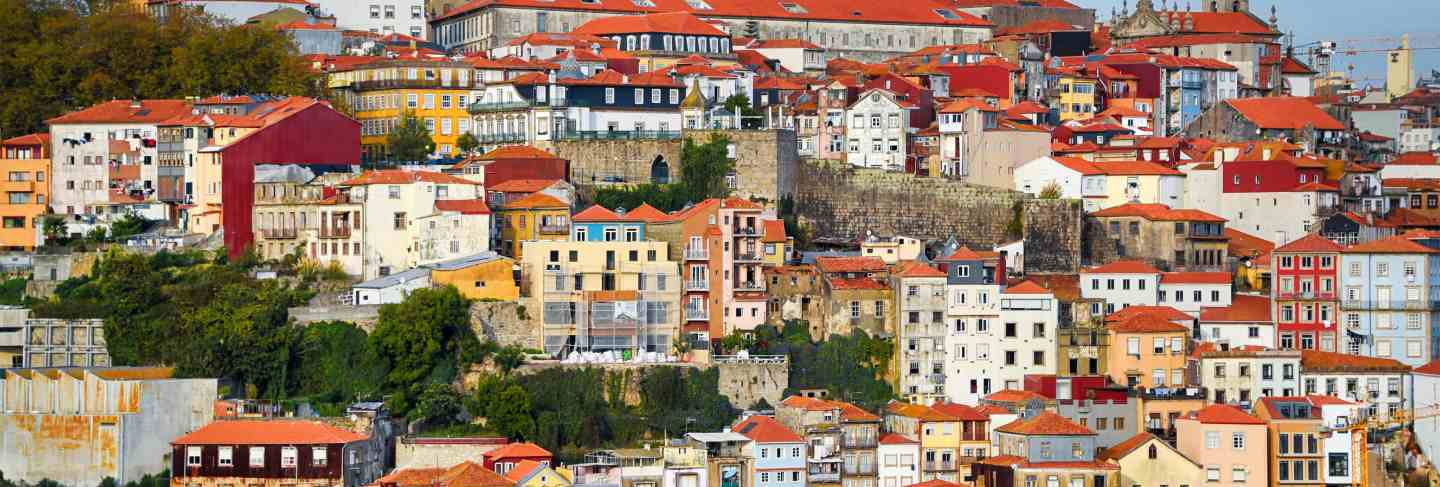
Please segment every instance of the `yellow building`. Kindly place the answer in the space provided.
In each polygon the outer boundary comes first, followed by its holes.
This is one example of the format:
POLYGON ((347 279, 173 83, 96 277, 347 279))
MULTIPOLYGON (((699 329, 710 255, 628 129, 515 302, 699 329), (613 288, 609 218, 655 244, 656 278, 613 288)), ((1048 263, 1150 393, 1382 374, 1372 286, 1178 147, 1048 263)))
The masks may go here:
POLYGON ((920 442, 921 457, 919 464, 921 481, 940 480, 958 483, 965 458, 961 458, 962 444, 968 438, 962 419, 929 406, 894 402, 888 405, 884 413, 884 423, 887 430, 920 442))
POLYGON ((570 230, 570 208, 568 204, 552 196, 542 193, 533 193, 517 200, 511 201, 496 210, 496 222, 499 227, 500 243, 496 250, 517 260, 522 259, 522 242, 537 240, 568 240, 570 230))
POLYGON ((784 222, 780 220, 765 220, 763 226, 764 234, 762 238, 763 252, 763 266, 784 266, 787 259, 793 249, 793 240, 786 235, 784 222))
POLYGON ((557 470, 533 460, 523 460, 517 464, 505 474, 506 478, 514 483, 514 487, 570 487, 573 483, 573 472, 568 469, 557 470))
POLYGON ((327 82, 330 87, 344 94, 356 119, 361 122, 362 157, 366 160, 385 160, 388 154, 387 137, 406 112, 412 113, 424 123, 435 143, 435 156, 453 156, 459 153, 457 144, 460 134, 470 131, 470 118, 467 109, 472 89, 478 89, 481 83, 476 78, 473 64, 445 59, 379 59, 372 62, 340 68, 330 73, 327 82))
POLYGON ((632 241, 578 241, 555 239, 524 241, 524 256, 521 260, 526 294, 543 324, 542 333, 545 353, 565 355, 574 351, 668 352, 679 332, 681 282, 678 262, 670 260, 667 242, 654 240, 632 241))
POLYGON ((1084 77, 1072 71, 1062 70, 1056 72, 1057 76, 1052 93, 1052 98, 1059 109, 1059 115, 1062 122, 1074 120, 1082 120, 1092 118, 1097 111, 1096 93, 1097 87, 1096 80, 1084 77))
POLYGON ((484 252, 476 255, 431 264, 431 281, 434 286, 454 285, 464 297, 474 300, 516 301, 519 296, 519 289, 515 277, 515 261, 498 255, 493 252, 484 252))
POLYGON ((1109 448, 1100 454, 1098 460, 1112 462, 1119 465, 1120 486, 1156 487, 1170 485, 1186 485, 1197 486, 1205 484, 1202 467, 1155 436, 1149 433, 1141 433, 1109 448))
POLYGON ((4 165, 6 176, 2 183, 7 196, 6 200, 0 200, 0 222, 4 223, 0 230, 0 246, 7 250, 33 251, 40 241, 38 225, 46 210, 50 195, 48 179, 50 172, 50 137, 47 132, 16 137, 0 142, 0 164, 4 165))

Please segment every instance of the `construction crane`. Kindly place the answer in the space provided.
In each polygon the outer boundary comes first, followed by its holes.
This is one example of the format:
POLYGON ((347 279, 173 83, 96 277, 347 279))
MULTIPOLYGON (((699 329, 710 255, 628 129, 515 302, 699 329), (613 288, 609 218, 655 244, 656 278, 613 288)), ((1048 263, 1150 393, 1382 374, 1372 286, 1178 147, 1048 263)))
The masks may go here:
MULTIPOLYGON (((1398 51, 1404 38, 1387 36, 1313 41, 1297 45, 1293 44, 1293 34, 1289 51, 1293 54, 1299 52, 1306 56, 1307 64, 1324 76, 1331 74, 1332 60, 1335 56, 1357 56, 1398 51)), ((1421 33, 1409 36, 1410 47, 1406 50, 1413 51, 1423 51, 1440 50, 1440 33, 1421 33), (1430 40, 1430 45, 1416 46, 1425 42, 1430 40)), ((1353 71, 1352 64, 1348 71, 1353 71)))

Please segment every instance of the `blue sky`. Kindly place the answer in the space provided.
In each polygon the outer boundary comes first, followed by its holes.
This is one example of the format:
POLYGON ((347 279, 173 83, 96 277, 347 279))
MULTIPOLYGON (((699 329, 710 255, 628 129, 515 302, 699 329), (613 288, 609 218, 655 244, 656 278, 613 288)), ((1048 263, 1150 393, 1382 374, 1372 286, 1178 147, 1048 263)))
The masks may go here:
MULTIPOLYGON (((1354 55, 1343 55, 1346 40, 1353 39, 1350 49, 1382 49, 1398 45, 1398 41, 1375 40, 1375 38, 1397 38, 1404 33, 1410 33, 1412 47, 1440 47, 1440 4, 1438 0, 1251 0, 1251 10, 1263 19, 1268 19, 1271 5, 1278 7, 1278 18, 1283 31, 1293 33, 1296 45, 1322 40, 1341 41, 1342 53, 1332 59, 1332 71, 1354 64, 1357 83, 1379 86, 1384 84, 1385 66, 1383 53, 1358 53, 1354 55)), ((1440 49, 1415 51, 1415 65, 1418 76, 1440 67, 1440 49)), ((1119 9, 1122 0, 1070 0, 1074 4, 1095 9, 1099 18, 1108 20, 1112 7, 1119 9)), ((1200 0, 1188 0, 1193 9, 1199 10, 1204 2, 1200 0)), ((1133 11, 1135 0, 1128 0, 1128 4, 1133 11)), ((1187 0, 1178 0, 1182 10, 1187 0)))

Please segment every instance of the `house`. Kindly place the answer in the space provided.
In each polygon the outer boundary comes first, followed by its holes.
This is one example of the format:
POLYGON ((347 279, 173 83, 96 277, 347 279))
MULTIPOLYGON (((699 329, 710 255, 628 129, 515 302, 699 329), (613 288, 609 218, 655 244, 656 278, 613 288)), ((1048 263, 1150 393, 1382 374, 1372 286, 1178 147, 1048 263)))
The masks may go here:
POLYGON ((42 215, 46 214, 51 200, 51 185, 50 180, 54 175, 51 169, 51 146, 49 133, 38 133, 20 136, 0 141, 0 161, 8 170, 6 193, 11 195, 0 207, 0 222, 4 223, 0 230, 0 249, 30 251, 43 244, 42 215))
POLYGON ((1255 408, 1256 416, 1268 423, 1271 465, 1270 469, 1275 475, 1272 485, 1292 485, 1298 483, 1313 485, 1354 484, 1364 477, 1365 459, 1368 455, 1365 433, 1356 434, 1351 425, 1364 422, 1360 404, 1333 397, 1313 394, 1304 396, 1260 398, 1260 406, 1255 408))
POLYGON ((1297 141, 1309 151, 1321 152, 1321 145, 1338 143, 1346 126, 1306 98, 1292 97, 1234 98, 1217 103, 1185 128, 1186 137, 1211 139, 1222 142, 1233 142, 1251 140, 1257 137, 1267 139, 1284 138, 1297 141))
POLYGON ((214 422, 172 441, 171 470, 174 474, 171 481, 172 486, 219 486, 231 481, 242 481, 247 485, 274 487, 300 479, 347 487, 360 487, 375 481, 384 470, 386 453, 380 449, 383 445, 361 435, 320 421, 300 420, 223 420, 214 422))
MULTIPOLYGON (((954 481, 958 478, 960 466, 956 458, 961 454, 960 446, 965 429, 960 418, 940 411, 928 406, 896 402, 889 403, 883 413, 885 430, 917 442, 920 456, 916 463, 919 473, 917 479, 954 481)), ((975 440, 987 433, 974 431, 972 424, 968 439, 975 440)))
POLYGON ((1014 178, 1016 190, 1038 196, 1053 186, 1062 198, 1083 199, 1085 210, 1091 212, 1133 203, 1151 205, 1179 206, 1185 199, 1185 174, 1154 162, 1133 161, 1092 162, 1073 157, 1056 156, 1035 159, 1016 168, 1014 178))
MULTIPOLYGON (((413 467, 397 469, 371 483, 366 487, 512 487, 522 485, 515 480, 497 473, 472 461, 465 461, 449 467, 413 467)), ((541 470, 549 468, 532 461, 527 461, 527 467, 538 466, 541 470)), ((540 482, 532 485, 558 485, 554 482, 549 483, 540 482)), ((532 472, 539 469, 529 468, 532 472)))
POLYGON ((506 203, 495 210, 495 219, 499 241, 497 249, 501 254, 522 261, 524 243, 531 241, 551 241, 566 240, 570 234, 570 204, 542 192, 538 192, 506 203))
POLYGON ((826 64, 826 50, 822 47, 804 39, 761 39, 747 47, 767 57, 779 61, 780 67, 794 73, 819 74, 824 72, 826 64))
MULTIPOLYGON (((351 201, 359 203, 363 234, 361 249, 365 263, 363 277, 370 279, 386 275, 397 270, 486 251, 490 249, 490 223, 491 211, 484 202, 479 183, 438 172, 387 169, 367 172, 338 184, 351 201)), ((261 232, 272 226, 279 227, 279 220, 272 222, 261 220, 261 232)))
POLYGON ((547 467, 552 464, 553 456, 549 451, 533 443, 525 442, 514 442, 484 453, 483 467, 501 475, 508 475, 510 471, 525 462, 534 462, 547 467))
POLYGON ((1111 380, 1132 387, 1159 388, 1172 387, 1183 387, 1189 384, 1185 377, 1187 363, 1189 328, 1175 323, 1155 314, 1139 314, 1107 325, 1111 345, 1108 363, 1111 380))
MULTIPOLYGON (((536 193, 542 193, 569 204, 574 202, 574 186, 561 179, 510 179, 502 182, 486 182, 486 203, 493 207, 502 207, 509 203, 536 193)), ((466 175, 466 179, 475 179, 466 175)))
MULTIPOLYGON (((556 140, 611 139, 675 139, 681 127, 680 109, 684 85, 666 74, 653 72, 631 75, 607 69, 586 77, 579 73, 563 72, 548 74, 532 73, 486 85, 469 108, 476 137, 483 144, 541 144, 556 140)), ((614 176, 590 174, 571 174, 572 181, 614 176)), ((604 182, 625 182, 612 179, 604 182)))
POLYGON ((764 242, 766 214, 761 206, 748 200, 732 197, 707 199, 668 215, 652 215, 647 219, 646 233, 668 247, 669 260, 680 263, 680 278, 684 291, 681 298, 683 309, 681 334, 694 344, 715 343, 736 330, 752 330, 766 321, 768 312, 764 266, 766 260, 764 242))
POLYGON ((1157 487, 1164 485, 1187 485, 1194 486, 1203 485, 1203 467, 1160 438, 1148 432, 1142 432, 1107 449, 1096 457, 1101 460, 1113 462, 1119 466, 1119 485, 1126 486, 1157 487))
POLYGON ((1233 405, 1214 404, 1176 421, 1177 450, 1203 467, 1206 485, 1263 487, 1269 485, 1268 432, 1266 422, 1248 414, 1233 405))
POLYGON ((921 453, 919 441, 896 433, 887 433, 880 437, 877 448, 878 468, 876 485, 882 487, 899 487, 913 484, 921 477, 919 460, 921 453))
POLYGON ((799 396, 791 396, 786 398, 776 410, 776 419, 793 431, 803 432, 810 446, 811 454, 807 461, 810 483, 820 483, 860 485, 873 485, 877 465, 876 446, 881 418, 849 403, 799 396))
MULTIPOLYGON (((1228 226, 1270 239, 1277 244, 1284 244, 1303 236, 1321 218, 1337 211, 1341 208, 1340 187, 1324 180, 1325 164, 1319 161, 1301 158, 1281 159, 1274 160, 1241 160, 1226 162, 1219 166, 1220 199, 1218 213, 1228 220, 1228 226)), ((1208 188, 1195 188, 1201 191, 1216 191, 1213 185, 1208 188)))
MULTIPOLYGON (((1440 451, 1440 435, 1437 428, 1440 424, 1440 394, 1440 362, 1432 362, 1412 370, 1412 417, 1414 422, 1415 440, 1424 455, 1430 457, 1440 451)), ((884 441, 882 438, 882 450, 884 441)))
POLYGON ((947 274, 925 263, 911 260, 899 263, 891 275, 892 287, 896 290, 900 320, 896 345, 899 351, 896 363, 898 388, 907 401, 918 404, 930 404, 944 401, 947 397, 945 389, 946 338, 950 331, 946 321, 947 300, 946 288, 947 274))
POLYGON ((262 259, 280 260, 297 253, 303 258, 324 267, 337 267, 349 276, 363 276, 365 268, 364 250, 366 229, 363 225, 363 201, 352 201, 349 194, 335 189, 336 175, 319 176, 300 165, 263 165, 256 168, 252 218, 255 225, 253 248, 262 259))
POLYGON ((1276 248, 1271 254, 1271 268, 1275 285, 1272 291, 1279 332, 1279 347, 1283 349, 1316 349, 1336 352, 1341 339, 1337 325, 1339 321, 1341 278, 1339 274, 1344 248, 1319 234, 1308 234, 1298 239, 1276 248))
POLYGON ((474 74, 477 66, 466 60, 441 57, 401 56, 383 56, 359 63, 342 63, 327 72, 329 86, 346 102, 362 128, 360 141, 363 160, 370 163, 383 162, 409 163, 418 161, 395 161, 387 138, 401 123, 405 115, 412 114, 424 123, 435 145, 433 152, 425 156, 450 160, 463 156, 457 143, 461 134, 471 133, 471 120, 466 111, 474 91, 484 85, 482 79, 474 74))
POLYGON ((1343 350, 1351 354, 1398 360, 1410 366, 1419 366, 1429 362, 1436 354, 1434 332, 1431 327, 1436 315, 1426 304, 1440 284, 1440 252, 1402 236, 1397 236, 1349 246, 1340 253, 1340 309, 1346 334, 1343 350))
POLYGON ((1203 211, 1187 209, 1173 209, 1167 205, 1130 203, 1090 213, 1088 218, 1107 231, 1102 241, 1111 241, 1117 258, 1140 258, 1177 271, 1226 271, 1228 240, 1224 233, 1225 219, 1203 211))
MULTIPOLYGON (((1170 306, 1196 317, 1204 307, 1222 307, 1231 305, 1233 296, 1232 275, 1226 272, 1165 272, 1160 275, 1157 297, 1158 304, 1170 306)), ((1193 328, 1193 323, 1187 323, 1188 327, 1193 328)))
POLYGON ((1083 269, 1079 278, 1079 285, 1082 298, 1092 301, 1092 308, 1103 304, 1103 310, 1091 309, 1091 315, 1098 317, 1117 312, 1131 306, 1156 306, 1161 271, 1144 262, 1136 260, 1120 260, 1099 266, 1083 269))
MULTIPOLYGON (((1052 292, 1029 281, 1006 287, 1002 276, 997 282, 990 282, 982 277, 957 277, 952 279, 947 316, 952 323, 945 347, 956 354, 947 360, 953 368, 946 373, 946 392, 954 402, 972 405, 978 404, 981 397, 1000 389, 1020 389, 1026 374, 1055 374, 1056 363, 1054 335, 1058 332, 1057 302, 1052 292)), ((979 264, 978 260, 954 259, 951 269, 966 269, 971 267, 963 264, 979 264)), ((984 276, 977 271, 971 276, 984 276)))
POLYGON ((807 460, 808 445, 803 437, 790 430, 778 421, 768 416, 753 415, 741 420, 731 427, 731 431, 749 438, 750 442, 741 447, 743 454, 751 459, 753 467, 750 472, 744 473, 755 486, 772 485, 780 487, 802 487, 808 484, 808 475, 807 460))
POLYGON ((1048 399, 1053 405, 1054 412, 1071 421, 1095 431, 1095 448, 1103 449, 1119 443, 1133 436, 1141 427, 1138 402, 1131 394, 1133 390, 1110 381, 1108 377, 1099 375, 1061 377, 1053 375, 1036 374, 1026 377, 1024 392, 1035 393, 1048 399))
POLYGON ((1411 367, 1395 359, 1380 358, 1314 350, 1302 351, 1300 367, 1304 380, 1305 394, 1320 394, 1336 397, 1357 403, 1364 407, 1366 417, 1387 420, 1405 414, 1408 393, 1411 389, 1410 378, 1411 367))
POLYGON ((852 166, 890 171, 899 171, 907 168, 907 135, 910 131, 912 112, 921 108, 913 102, 901 98, 894 92, 879 88, 872 88, 860 94, 846 111, 849 124, 846 134, 847 139, 846 160, 852 166))
POLYGON ((939 111, 940 172, 942 176, 987 186, 1007 188, 1013 184, 1015 171, 1024 163, 1049 154, 1048 132, 1034 128, 1002 121, 998 108, 974 98, 965 98, 945 104, 939 111))
POLYGON ((430 283, 435 286, 454 285, 463 297, 473 300, 488 300, 515 301, 520 295, 515 272, 516 261, 499 255, 492 250, 476 254, 426 265, 430 272, 430 283))
POLYGON ((7 437, 6 455, 0 455, 0 468, 12 479, 49 479, 71 485, 88 485, 109 477, 119 482, 131 482, 173 466, 165 459, 170 453, 168 440, 199 428, 213 420, 213 402, 217 392, 217 379, 178 379, 171 368, 96 367, 92 368, 9 368, 0 373, 0 435, 7 437), (59 429, 37 428, 39 424, 51 425, 59 429))
POLYGON ((1272 314, 1271 299, 1265 296, 1241 294, 1236 294, 1231 297, 1231 304, 1227 306, 1202 307, 1199 316, 1199 338, 1224 349, 1250 347, 1276 348, 1276 324, 1272 314))
POLYGON ((1097 450, 1094 431, 1073 422, 1055 413, 1046 411, 997 428, 995 441, 1000 454, 978 462, 976 468, 977 484, 999 487, 1017 487, 1044 483, 1062 485, 1094 485, 1114 487, 1119 475, 1119 466, 1096 459, 1097 450))
POLYGON ((957 434, 953 438, 958 441, 955 451, 958 455, 957 462, 956 482, 970 483, 974 481, 973 467, 974 463, 992 454, 992 431, 991 418, 986 414, 971 406, 949 402, 941 402, 930 407, 935 411, 959 419, 957 434))
POLYGON ((821 277, 820 285, 824 303, 825 325, 821 336, 846 335, 857 329, 873 335, 894 329, 896 317, 894 290, 890 287, 888 276, 891 270, 880 257, 857 257, 821 256, 815 258, 815 266, 821 277))
POLYGON ((733 59, 729 35, 686 10, 661 13, 647 13, 635 16, 613 16, 596 18, 579 25, 570 33, 600 37, 615 41, 617 49, 640 60, 639 69, 642 73, 662 70, 691 55, 698 54, 711 57, 733 59))
POLYGON ((1301 359, 1300 352, 1291 350, 1259 350, 1252 348, 1231 348, 1227 350, 1201 351, 1198 363, 1198 383, 1207 390, 1209 400, 1216 404, 1236 404, 1248 408, 1256 398, 1279 395, 1292 396, 1300 393, 1301 359))
MULTIPOLYGON (((512 180, 569 180, 569 161, 560 158, 549 152, 530 146, 499 146, 498 147, 482 154, 468 157, 455 164, 447 172, 454 175, 476 180, 486 185, 487 190, 512 180)), ((486 198, 493 206, 499 204, 486 198)))
POLYGON ((664 241, 586 241, 540 240, 523 242, 524 251, 519 262, 528 282, 522 284, 526 295, 538 299, 544 325, 541 333, 545 352, 562 358, 576 351, 630 350, 636 352, 668 352, 679 332, 682 281, 676 261, 670 260, 664 241))

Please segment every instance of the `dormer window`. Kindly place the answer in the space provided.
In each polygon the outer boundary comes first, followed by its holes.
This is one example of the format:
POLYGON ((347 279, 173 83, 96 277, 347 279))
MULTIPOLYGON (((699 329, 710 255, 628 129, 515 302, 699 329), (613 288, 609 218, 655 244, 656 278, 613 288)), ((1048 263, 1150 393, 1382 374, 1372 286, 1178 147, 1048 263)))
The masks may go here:
POLYGON ((795 3, 785 2, 781 2, 780 4, 787 13, 801 15, 808 13, 806 9, 795 3))
POLYGON ((632 0, 632 2, 635 6, 645 8, 654 8, 655 4, 650 0, 632 0))
POLYGON ((703 0, 686 0, 686 2, 691 8, 699 10, 710 10, 711 6, 703 0))

